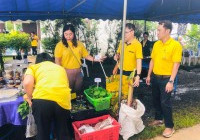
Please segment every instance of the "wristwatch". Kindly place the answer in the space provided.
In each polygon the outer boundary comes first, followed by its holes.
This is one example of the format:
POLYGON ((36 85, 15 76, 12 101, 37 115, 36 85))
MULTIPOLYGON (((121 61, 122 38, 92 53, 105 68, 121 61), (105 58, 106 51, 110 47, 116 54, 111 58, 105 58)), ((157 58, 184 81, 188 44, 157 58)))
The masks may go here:
POLYGON ((141 74, 137 74, 135 75, 141 77, 141 74))
POLYGON ((175 82, 172 80, 167 81, 172 84, 175 82))

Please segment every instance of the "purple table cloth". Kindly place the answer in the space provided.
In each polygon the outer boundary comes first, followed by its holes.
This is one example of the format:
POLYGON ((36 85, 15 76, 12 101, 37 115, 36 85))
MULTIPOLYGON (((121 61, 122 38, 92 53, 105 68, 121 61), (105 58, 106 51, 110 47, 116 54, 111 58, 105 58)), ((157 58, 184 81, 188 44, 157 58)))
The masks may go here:
POLYGON ((23 98, 24 97, 20 97, 18 98, 16 99, 18 100, 8 102, 0 103, 0 127, 6 124, 21 125, 25 125, 26 123, 26 119, 24 120, 23 121, 20 115, 17 111, 18 110, 18 106, 24 101, 23 98))

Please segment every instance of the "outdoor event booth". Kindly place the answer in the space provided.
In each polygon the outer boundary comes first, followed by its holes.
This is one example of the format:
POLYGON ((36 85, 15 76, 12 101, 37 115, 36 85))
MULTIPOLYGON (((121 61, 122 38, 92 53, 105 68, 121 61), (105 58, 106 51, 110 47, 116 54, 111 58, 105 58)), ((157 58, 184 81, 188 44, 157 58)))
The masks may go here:
MULTIPOLYGON (((102 20, 110 19, 110 20, 114 19, 123 20, 122 42, 124 42, 124 29, 126 20, 144 20, 148 21, 171 20, 172 22, 183 23, 200 23, 200 1, 198 0, 136 0, 91 0, 0 0, 0 21, 5 21, 12 20, 10 21, 21 20, 29 20, 64 19, 67 17, 76 17, 94 19, 104 19, 102 20)), ((119 94, 121 95, 122 75, 122 70, 120 73, 120 85, 119 94)), ((121 66, 122 69, 123 52, 122 48, 122 53, 121 66)), ((119 101, 120 99, 121 96, 119 96, 119 101)))

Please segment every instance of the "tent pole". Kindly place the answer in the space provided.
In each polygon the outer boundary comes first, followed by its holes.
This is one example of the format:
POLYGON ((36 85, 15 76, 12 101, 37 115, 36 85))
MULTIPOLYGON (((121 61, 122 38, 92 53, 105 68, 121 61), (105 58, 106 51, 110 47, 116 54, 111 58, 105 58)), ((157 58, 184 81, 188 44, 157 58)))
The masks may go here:
POLYGON ((42 50, 41 43, 41 33, 40 24, 40 20, 37 20, 36 23, 37 35, 39 38, 38 44, 40 45, 38 45, 39 51, 41 54, 41 48, 42 50))
POLYGON ((120 75, 119 90, 119 96, 118 103, 120 109, 121 98, 122 86, 122 80, 123 70, 123 66, 124 52, 124 42, 125 30, 126 20, 127 6, 127 0, 124 0, 124 4, 123 17, 123 21, 122 36, 122 45, 120 53, 120 75))

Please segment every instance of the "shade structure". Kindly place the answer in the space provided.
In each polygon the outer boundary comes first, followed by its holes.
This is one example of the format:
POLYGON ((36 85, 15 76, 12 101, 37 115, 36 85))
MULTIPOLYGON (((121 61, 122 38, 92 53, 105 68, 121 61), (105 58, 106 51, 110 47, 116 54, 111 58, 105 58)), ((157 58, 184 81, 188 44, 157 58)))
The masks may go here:
MULTIPOLYGON (((4 21, 11 20, 31 20, 62 19, 68 17, 77 17, 95 19, 123 19, 123 0, 0 0, 0 20, 4 21)), ((200 0, 127 0, 127 19, 134 20, 145 20, 156 21, 166 19, 170 20, 174 22, 189 23, 200 23, 200 0)))

